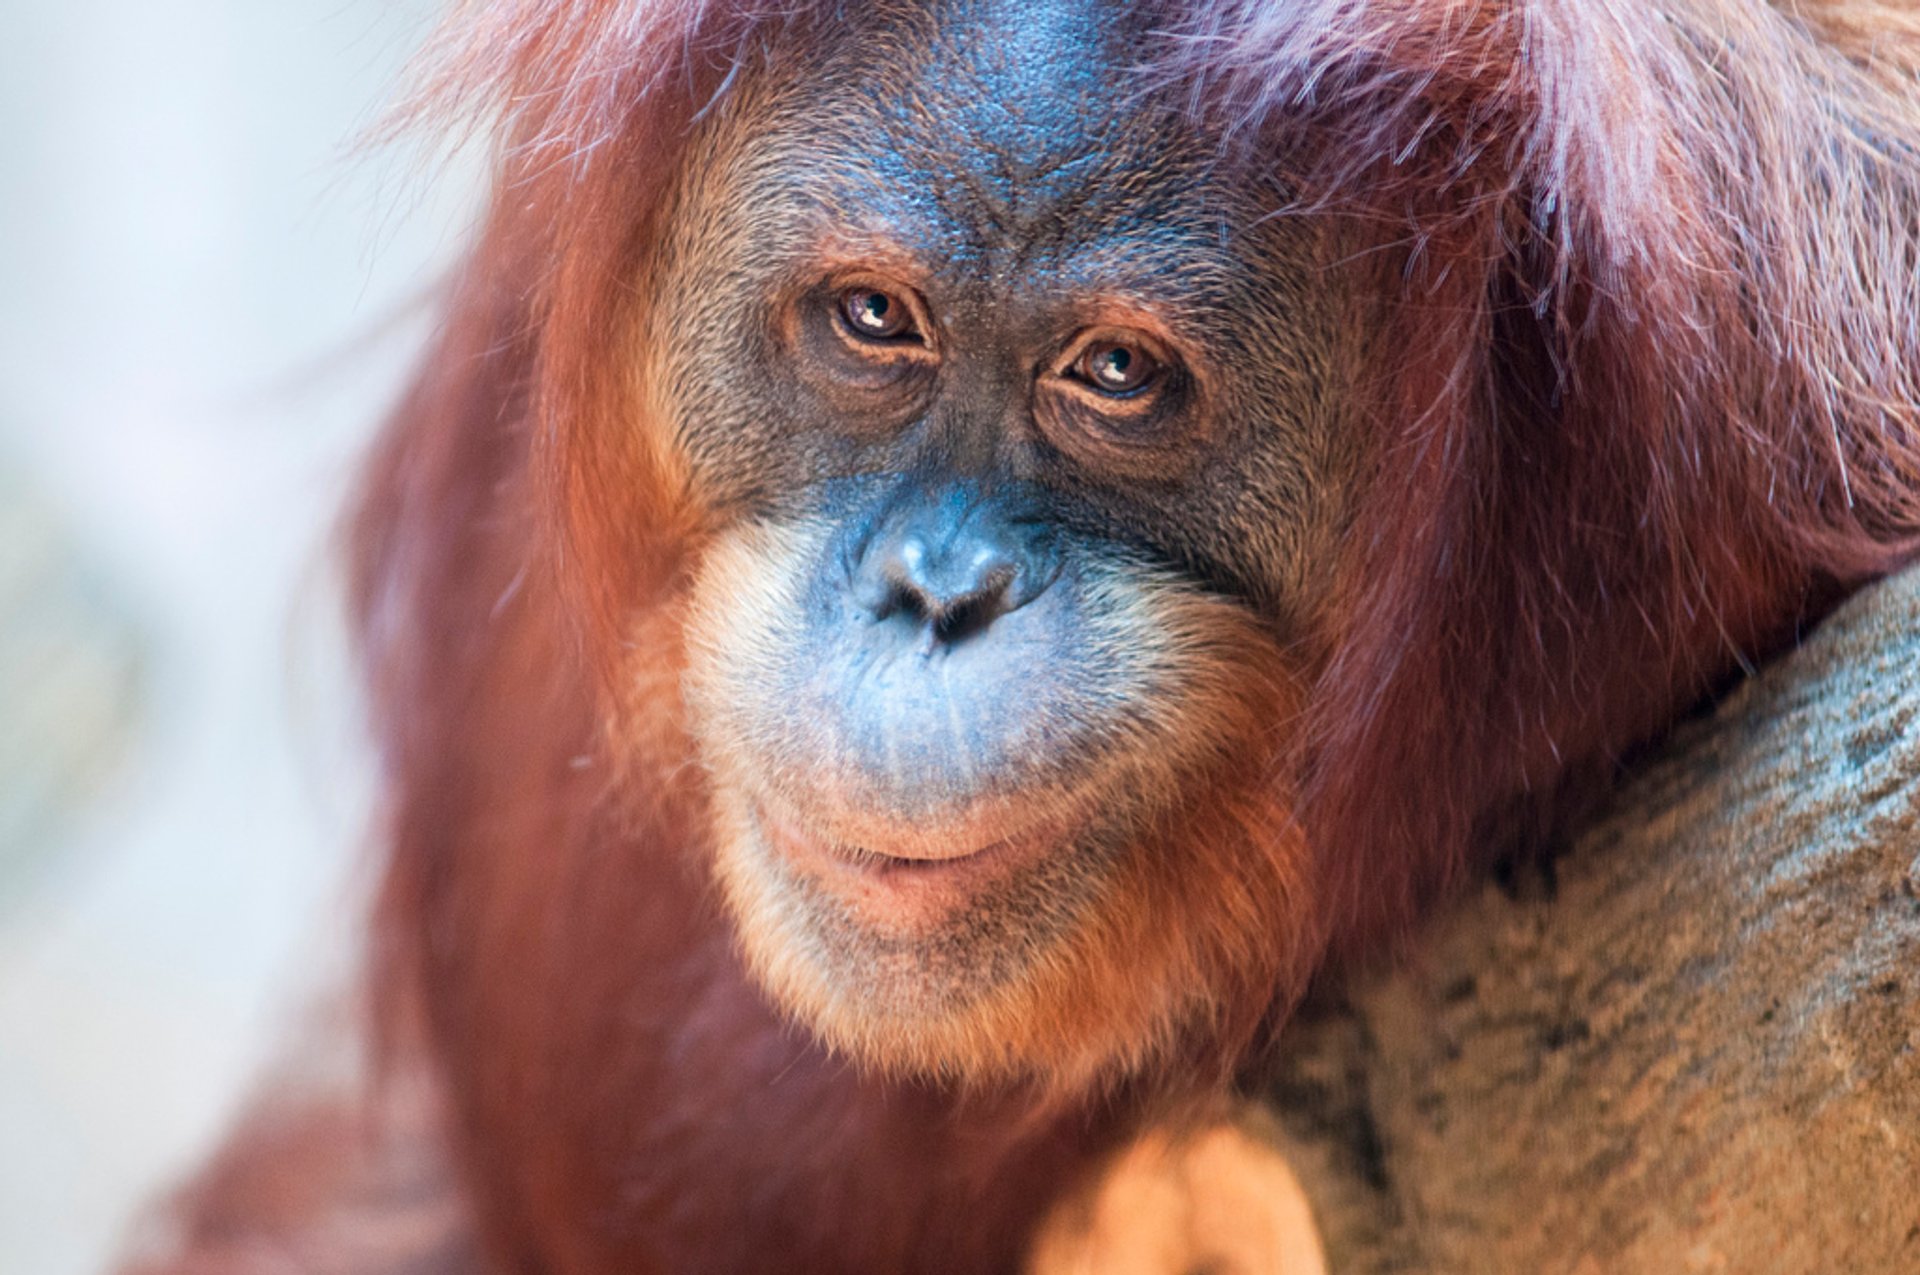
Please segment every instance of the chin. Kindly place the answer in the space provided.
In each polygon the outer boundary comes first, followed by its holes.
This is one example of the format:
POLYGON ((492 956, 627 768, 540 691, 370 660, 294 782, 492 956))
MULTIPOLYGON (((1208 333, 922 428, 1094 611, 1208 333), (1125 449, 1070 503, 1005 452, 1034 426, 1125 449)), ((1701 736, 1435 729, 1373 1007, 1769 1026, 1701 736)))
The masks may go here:
POLYGON ((863 1065, 904 1075, 982 1075, 1008 1079, 1038 1072, 1044 1060, 1022 1054, 1034 984, 1086 964, 1090 923, 1126 859, 1123 849, 1098 836, 1047 821, 998 839, 982 840, 977 825, 936 840, 921 832, 892 841, 869 834, 856 841, 838 835, 839 822, 812 818, 784 803, 722 794, 718 864, 723 893, 751 967, 777 1003, 836 1048, 863 1065))

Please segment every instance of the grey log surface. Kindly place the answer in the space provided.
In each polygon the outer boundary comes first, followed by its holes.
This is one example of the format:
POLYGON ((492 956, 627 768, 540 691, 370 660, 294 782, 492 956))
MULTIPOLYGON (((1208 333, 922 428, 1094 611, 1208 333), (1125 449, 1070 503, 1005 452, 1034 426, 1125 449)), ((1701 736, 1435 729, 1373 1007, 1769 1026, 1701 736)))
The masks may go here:
POLYGON ((1420 940, 1418 963, 1354 989, 1351 1013, 1312 1024, 1292 1041, 1273 1092, 1290 1156, 1316 1209, 1334 1275, 1495 1273, 1844 1272, 1868 1275, 1920 1272, 1920 568, 1854 597, 1795 651, 1740 687, 1707 718, 1682 727, 1560 859, 1552 898, 1516 900, 1490 885, 1455 905, 1420 940))

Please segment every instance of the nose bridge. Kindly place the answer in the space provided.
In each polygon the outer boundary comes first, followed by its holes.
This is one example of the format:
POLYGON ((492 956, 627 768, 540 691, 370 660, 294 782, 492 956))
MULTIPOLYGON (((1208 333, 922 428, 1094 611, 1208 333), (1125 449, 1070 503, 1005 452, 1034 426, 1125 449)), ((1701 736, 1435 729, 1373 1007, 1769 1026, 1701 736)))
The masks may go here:
POLYGON ((987 501, 987 495, 981 484, 970 482, 950 482, 904 502, 896 515, 902 532, 936 555, 944 557, 952 546, 964 536, 981 534, 985 520, 981 517, 987 501))
POLYGON ((925 438, 922 462, 952 477, 976 495, 998 485, 1000 478, 1017 470, 1013 460, 1026 435, 1024 416, 1028 398, 1018 351, 978 349, 963 359, 956 358, 947 373, 948 381, 931 416, 925 438))
POLYGON ((912 510, 903 526, 896 569, 903 584, 924 591, 933 608, 942 609, 959 599, 986 590, 1006 586, 1015 569, 1016 548, 976 491, 957 489, 912 510))
POLYGON ((908 504, 900 513, 896 530, 882 545, 889 558, 882 567, 898 587, 919 593, 926 610, 937 614, 981 593, 1005 589, 1017 569, 1015 540, 977 484, 955 483, 908 504))

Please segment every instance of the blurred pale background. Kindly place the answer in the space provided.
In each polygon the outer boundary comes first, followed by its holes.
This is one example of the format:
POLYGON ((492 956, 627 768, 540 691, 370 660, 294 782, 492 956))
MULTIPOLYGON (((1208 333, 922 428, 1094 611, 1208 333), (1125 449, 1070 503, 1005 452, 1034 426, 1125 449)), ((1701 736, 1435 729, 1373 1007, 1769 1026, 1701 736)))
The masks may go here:
POLYGON ((341 646, 327 537, 366 440, 426 329, 420 304, 463 234, 472 183, 450 173, 424 193, 404 155, 350 156, 346 145, 392 94, 400 65, 432 17, 428 0, 5 0, 0 45, 0 1270, 21 1275, 70 1275, 99 1270, 118 1246, 129 1212, 204 1153, 316 988, 339 976, 365 878, 363 847, 370 772, 341 646))

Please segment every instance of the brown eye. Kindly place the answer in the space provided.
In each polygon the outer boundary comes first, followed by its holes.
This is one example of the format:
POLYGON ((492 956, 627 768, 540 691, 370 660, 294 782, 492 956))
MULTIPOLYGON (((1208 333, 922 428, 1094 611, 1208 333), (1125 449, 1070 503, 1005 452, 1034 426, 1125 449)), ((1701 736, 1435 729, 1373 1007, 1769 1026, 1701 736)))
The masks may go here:
POLYGON ((1036 385, 1034 420, 1050 443, 1078 465, 1109 478, 1165 478, 1182 470, 1208 426, 1200 380, 1170 342, 1141 327, 1116 324, 1081 330, 1042 370, 1036 385))
POLYGON ((1101 340, 1090 344, 1074 362, 1069 370, 1072 376, 1104 394, 1119 397, 1128 396, 1142 389, 1155 379, 1161 369, 1160 361, 1140 345, 1123 341, 1101 340))
POLYGON ((840 292, 838 303, 842 320, 854 335, 868 340, 882 342, 919 337, 909 304, 899 296, 877 289, 862 287, 852 287, 840 292))

